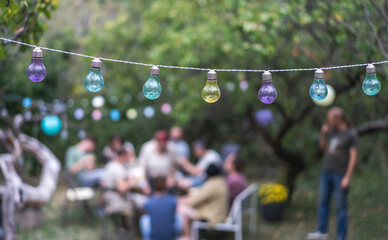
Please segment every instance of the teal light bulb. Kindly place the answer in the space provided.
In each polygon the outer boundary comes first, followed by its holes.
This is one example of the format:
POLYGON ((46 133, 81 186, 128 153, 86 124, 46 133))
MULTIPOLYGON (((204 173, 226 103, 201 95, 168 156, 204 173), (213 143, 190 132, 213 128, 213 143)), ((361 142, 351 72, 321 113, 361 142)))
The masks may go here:
POLYGON ((381 85, 378 79, 377 80, 376 72, 375 68, 373 64, 369 64, 366 68, 366 76, 364 81, 362 85, 362 88, 365 93, 366 94, 371 96, 375 95, 380 91, 381 87, 381 85))
POLYGON ((87 90, 91 92, 97 92, 101 90, 103 88, 104 84, 104 80, 101 73, 101 62, 98 58, 94 58, 92 62, 91 68, 89 72, 84 81, 84 84, 87 90))
POLYGON ((159 73, 160 71, 158 67, 157 66, 153 66, 151 69, 150 74, 147 80, 143 86, 143 93, 145 97, 152 100, 156 99, 160 96, 162 92, 162 88, 160 83, 159 80, 159 73))
POLYGON ((324 76, 324 72, 320 69, 317 69, 315 72, 314 77, 314 81, 310 88, 309 93, 312 99, 317 100, 315 101, 320 101, 324 99, 325 99, 328 94, 328 90, 325 84, 324 76))

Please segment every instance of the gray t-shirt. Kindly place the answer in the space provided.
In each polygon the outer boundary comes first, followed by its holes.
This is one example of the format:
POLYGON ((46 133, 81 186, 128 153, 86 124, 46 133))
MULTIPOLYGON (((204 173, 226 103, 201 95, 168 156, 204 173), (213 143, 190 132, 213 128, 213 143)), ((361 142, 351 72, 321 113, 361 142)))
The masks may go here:
POLYGON ((116 161, 111 161, 105 166, 104 171, 103 184, 105 188, 112 189, 116 189, 116 185, 118 180, 122 179, 127 177, 127 171, 126 167, 122 164, 116 161))
POLYGON ((325 149, 323 163, 323 168, 326 170, 342 174, 345 174, 348 166, 349 158, 349 152, 351 148, 357 148, 358 144, 358 137, 356 131, 353 129, 348 129, 344 131, 331 130, 326 133, 325 138, 325 149))

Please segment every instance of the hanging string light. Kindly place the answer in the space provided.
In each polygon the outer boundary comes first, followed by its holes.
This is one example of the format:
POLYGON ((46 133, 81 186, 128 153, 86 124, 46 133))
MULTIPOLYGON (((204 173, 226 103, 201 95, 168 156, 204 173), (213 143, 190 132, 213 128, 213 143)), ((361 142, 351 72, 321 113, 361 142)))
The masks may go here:
POLYGON ((315 72, 314 77, 314 81, 310 88, 309 93, 312 99, 317 100, 315 101, 320 101, 326 98, 327 94, 328 94, 328 90, 325 84, 324 75, 324 73, 322 69, 317 69, 315 72))
MULTIPOLYGON (((327 95, 327 88, 324 79, 324 74, 322 70, 339 69, 367 66, 367 72, 363 87, 364 92, 369 95, 375 95, 381 90, 381 85, 376 76, 374 65, 388 63, 388 60, 385 60, 377 62, 345 65, 325 67, 321 69, 313 68, 278 69, 268 70, 267 74, 266 71, 258 69, 214 69, 193 67, 189 67, 166 65, 160 65, 156 66, 146 63, 113 59, 107 58, 99 58, 106 61, 151 67, 151 73, 147 81, 143 87, 144 96, 150 99, 155 99, 159 97, 162 91, 159 81, 159 67, 174 69, 179 69, 203 71, 208 71, 208 78, 202 92, 202 96, 204 100, 210 103, 214 103, 219 99, 221 94, 217 84, 216 71, 231 72, 264 72, 263 78, 269 78, 269 72, 278 72, 315 71, 314 81, 309 92, 311 97, 315 100, 319 101, 324 99, 327 95)), ((50 51, 57 52, 80 57, 93 58, 92 67, 89 73, 85 79, 85 85, 88 90, 92 92, 96 92, 102 89, 104 82, 101 73, 101 61, 97 58, 88 55, 44 47, 37 47, 34 45, 6 38, 0 37, 5 43, 14 43, 30 47, 34 47, 31 63, 27 69, 27 75, 29 79, 35 82, 42 81, 46 75, 46 70, 43 64, 42 49, 50 51)), ((262 86, 267 85, 263 79, 262 86)))
POLYGON ((202 91, 202 97, 205 101, 209 103, 213 103, 219 100, 221 93, 219 88, 217 84, 217 75, 215 71, 214 70, 210 70, 207 74, 207 78, 206 83, 202 91))
POLYGON ((88 90, 91 92, 97 92, 101 90, 103 88, 104 84, 104 80, 101 73, 101 62, 99 58, 95 58, 92 62, 90 71, 89 72, 84 81, 84 84, 87 90, 88 90))
POLYGON ((265 71, 262 76, 262 82, 261 87, 258 93, 258 98, 259 96, 260 101, 266 104, 270 104, 274 102, 276 100, 277 96, 277 92, 272 82, 272 76, 270 72, 269 71, 265 71))
POLYGON ((46 76, 47 72, 43 62, 43 54, 41 49, 37 47, 33 50, 32 54, 32 58, 30 63, 26 71, 27 76, 31 81, 35 82, 39 82, 43 80, 46 76))
POLYGON ((156 99, 161 95, 162 89, 161 85, 159 81, 159 75, 160 71, 158 67, 157 66, 153 66, 150 71, 150 74, 147 80, 143 86, 143 93, 145 97, 152 100, 156 99))
POLYGON ((380 91, 381 87, 380 81, 378 79, 376 75, 376 70, 373 64, 369 64, 366 68, 366 76, 364 81, 362 85, 362 88, 365 93, 366 94, 371 96, 375 95, 380 91))

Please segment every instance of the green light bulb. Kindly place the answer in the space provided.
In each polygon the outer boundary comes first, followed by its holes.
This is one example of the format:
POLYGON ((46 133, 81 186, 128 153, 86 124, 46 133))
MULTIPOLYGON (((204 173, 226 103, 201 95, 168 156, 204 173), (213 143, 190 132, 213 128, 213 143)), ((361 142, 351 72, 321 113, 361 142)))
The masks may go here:
POLYGON ((160 71, 158 67, 157 66, 153 66, 151 69, 150 74, 146 82, 143 86, 143 93, 145 97, 152 100, 156 99, 160 96, 162 92, 162 88, 160 83, 159 80, 159 73, 160 71))
POLYGON ((84 84, 88 91, 89 90, 91 92, 97 92, 101 90, 103 88, 104 84, 104 80, 101 73, 101 61, 97 58, 92 61, 92 63, 91 68, 89 72, 84 81, 84 84))
POLYGON ((202 91, 202 97, 205 101, 209 103, 213 103, 217 101, 220 98, 221 94, 220 90, 217 84, 217 76, 215 71, 214 70, 210 70, 207 74, 207 78, 206 83, 202 91))
POLYGON ((376 72, 375 68, 373 64, 369 64, 366 68, 366 76, 364 81, 362 85, 362 88, 365 93, 366 94, 371 96, 375 95, 380 91, 381 87, 381 85, 378 79, 377 80, 376 72))

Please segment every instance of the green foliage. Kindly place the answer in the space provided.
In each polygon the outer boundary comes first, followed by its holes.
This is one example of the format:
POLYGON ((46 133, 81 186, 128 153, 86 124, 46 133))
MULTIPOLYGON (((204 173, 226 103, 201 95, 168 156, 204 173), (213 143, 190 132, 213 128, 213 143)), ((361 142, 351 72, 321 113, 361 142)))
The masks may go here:
MULTIPOLYGON (((51 17, 51 12, 58 4, 58 0, 21 0, 23 1, 9 0, 9 5, 7 8, 3 2, 0 6, 0 35, 3 37, 11 38, 30 43, 31 42, 37 43, 42 37, 46 28, 45 20, 51 17)), ((4 47, 0 44, 0 59, 4 58, 6 55, 4 51, 4 47)))
MULTIPOLYGON (((268 1, 224 0, 220 1, 198 0, 194 1, 168 0, 96 1, 80 3, 67 0, 60 2, 42 42, 45 46, 99 56, 158 64, 216 68, 260 68, 264 69, 326 66, 382 60, 383 56, 370 37, 370 29, 365 20, 362 4, 351 1, 326 1, 314 2, 302 0, 284 1, 268 1)), ((277 137, 288 118, 297 118, 303 109, 312 104, 308 92, 312 79, 312 72, 274 73, 273 80, 278 92, 276 103, 268 106, 261 103, 257 98, 261 75, 249 73, 218 72, 219 85, 221 89, 221 98, 216 104, 207 104, 201 98, 201 91, 206 81, 206 72, 188 71, 161 68, 162 97, 155 101, 145 100, 141 95, 141 89, 149 73, 150 68, 103 61, 102 71, 105 81, 104 89, 97 94, 105 96, 107 101, 112 96, 118 96, 120 101, 117 105, 107 104, 103 111, 104 119, 98 122, 91 121, 90 114, 93 109, 90 105, 86 108, 86 119, 78 122, 71 116, 83 97, 90 101, 95 94, 90 93, 83 87, 83 80, 90 67, 90 59, 77 58, 44 51, 44 60, 49 74, 42 83, 36 84, 26 80, 25 70, 31 53, 10 55, 1 69, 1 81, 8 84, 9 92, 49 101, 59 98, 63 100, 74 98, 76 103, 68 112, 70 123, 70 139, 62 143, 58 154, 63 155, 63 146, 75 143, 77 130, 84 127, 88 133, 99 136, 101 144, 106 144, 109 136, 116 132, 124 134, 139 149, 141 144, 152 137, 153 130, 177 124, 185 127, 187 139, 203 138, 211 141, 217 150, 225 141, 236 141, 243 145, 243 157, 253 163, 267 164, 276 159, 274 149, 270 150, 258 131, 252 115, 258 109, 269 108, 275 112, 275 122, 265 130, 273 138, 277 137), (107 118, 111 108, 121 109, 123 117, 119 123, 113 123, 107 118), (149 105, 155 106, 156 115, 152 120, 142 116, 143 108, 149 105), (132 121, 125 119, 125 110, 135 107, 139 112, 140 117, 132 121), (173 105, 172 115, 166 116, 161 114, 159 108, 165 101, 173 105), (249 82, 249 90, 243 91, 237 86, 244 80, 249 82), (129 104, 122 101, 124 94, 131 94, 132 100, 129 104)), ((364 95, 360 89, 365 68, 353 68, 349 69, 326 71, 327 82, 339 89, 350 84, 349 79, 356 79, 356 83, 337 97, 335 104, 343 107, 355 124, 380 118, 386 113, 386 108, 375 98, 364 95)), ((287 150, 301 154, 310 162, 318 158, 316 154, 319 128, 325 119, 326 108, 314 107, 312 111, 296 121, 281 139, 281 143, 287 150)), ((362 156, 373 148, 373 142, 366 142, 362 147, 362 156)), ((387 76, 386 68, 377 66, 379 76, 383 79, 387 76)), ((53 147, 59 149, 51 138, 42 136, 43 140, 53 147)), ((386 95, 388 90, 383 84, 381 95, 386 95)), ((15 53, 15 47, 7 47, 7 51, 15 53)), ((381 149, 376 155, 382 157, 385 150, 381 149)), ((5 26, 16 29, 11 23, 7 22, 5 26)), ((44 1, 53 7, 56 2, 44 1)), ((22 109, 13 105, 16 112, 22 109)), ((370 8, 373 17, 376 11, 370 8)))

